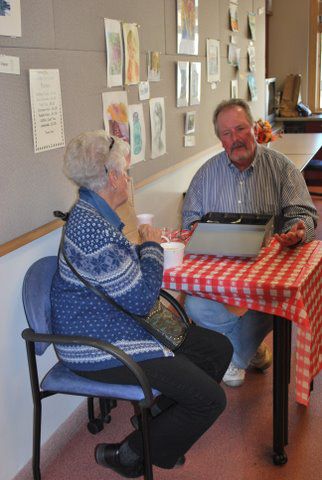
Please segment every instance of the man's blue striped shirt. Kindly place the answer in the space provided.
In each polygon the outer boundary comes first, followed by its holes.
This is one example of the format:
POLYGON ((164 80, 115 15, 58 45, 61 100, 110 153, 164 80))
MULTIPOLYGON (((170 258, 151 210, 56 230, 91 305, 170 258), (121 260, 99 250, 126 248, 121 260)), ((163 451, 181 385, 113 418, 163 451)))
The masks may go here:
POLYGON ((306 226, 306 243, 314 238, 314 229, 318 218, 316 209, 313 205, 302 174, 286 156, 262 145, 257 145, 255 157, 250 167, 243 171, 236 168, 224 151, 208 160, 197 172, 193 178, 185 198, 183 209, 183 228, 188 228, 192 222, 211 211, 231 213, 246 213, 273 214, 276 219, 277 231, 286 233, 298 220, 303 220, 306 226))

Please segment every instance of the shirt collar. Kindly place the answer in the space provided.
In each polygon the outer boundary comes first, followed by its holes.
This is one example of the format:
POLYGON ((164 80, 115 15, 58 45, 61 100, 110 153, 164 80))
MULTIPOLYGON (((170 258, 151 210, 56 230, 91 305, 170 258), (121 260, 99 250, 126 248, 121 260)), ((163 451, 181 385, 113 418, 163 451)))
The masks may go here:
MULTIPOLYGON (((254 158, 250 166, 245 170, 244 169, 245 172, 249 171, 253 171, 256 166, 257 162, 258 164, 258 159, 260 155, 261 151, 261 150, 258 145, 259 144, 256 144, 255 155, 254 153, 254 158)), ((238 168, 232 163, 226 151, 224 151, 226 158, 227 165, 228 165, 230 169, 236 170, 239 172, 238 168)))
POLYGON ((79 198, 85 201, 91 205, 110 223, 120 231, 124 228, 124 224, 121 220, 117 214, 109 205, 106 201, 95 192, 91 190, 84 187, 79 188, 79 198))

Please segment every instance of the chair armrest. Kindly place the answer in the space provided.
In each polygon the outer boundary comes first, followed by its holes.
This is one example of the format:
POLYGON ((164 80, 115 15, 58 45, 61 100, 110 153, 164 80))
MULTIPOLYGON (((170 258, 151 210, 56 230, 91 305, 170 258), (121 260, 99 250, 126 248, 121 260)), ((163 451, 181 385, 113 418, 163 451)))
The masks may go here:
POLYGON ((81 336, 72 336, 48 334, 37 333, 30 328, 23 330, 21 335, 26 342, 43 342, 56 344, 57 343, 63 344, 86 345, 99 349, 108 353, 115 357, 133 373, 143 391, 145 399, 140 402, 142 406, 146 408, 151 406, 154 400, 150 384, 143 370, 132 358, 119 348, 109 343, 104 342, 100 340, 89 337, 81 336))
POLYGON ((160 296, 164 298, 169 302, 179 315, 183 321, 187 326, 191 325, 192 323, 183 307, 180 304, 171 294, 166 291, 162 289, 160 291, 160 296))

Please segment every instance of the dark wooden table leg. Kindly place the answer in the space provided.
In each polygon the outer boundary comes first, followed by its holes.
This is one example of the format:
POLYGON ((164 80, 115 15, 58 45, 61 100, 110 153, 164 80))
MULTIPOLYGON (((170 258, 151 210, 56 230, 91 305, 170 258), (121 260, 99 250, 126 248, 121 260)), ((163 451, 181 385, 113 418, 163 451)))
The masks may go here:
POLYGON ((289 338, 290 332, 286 319, 274 316, 273 341, 273 460, 275 465, 284 465, 287 461, 287 456, 284 448, 287 443, 288 421, 288 390, 289 368, 290 346, 290 342, 289 338))

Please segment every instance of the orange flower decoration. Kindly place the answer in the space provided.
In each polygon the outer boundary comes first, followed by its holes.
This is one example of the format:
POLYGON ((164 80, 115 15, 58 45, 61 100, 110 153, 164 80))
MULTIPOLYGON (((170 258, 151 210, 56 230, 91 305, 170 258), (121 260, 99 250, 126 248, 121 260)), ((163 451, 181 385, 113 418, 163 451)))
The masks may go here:
POLYGON ((268 121, 260 119, 255 122, 254 129, 255 136, 258 143, 263 144, 267 144, 272 141, 276 140, 277 138, 282 136, 281 132, 275 134, 273 133, 271 124, 268 121))

